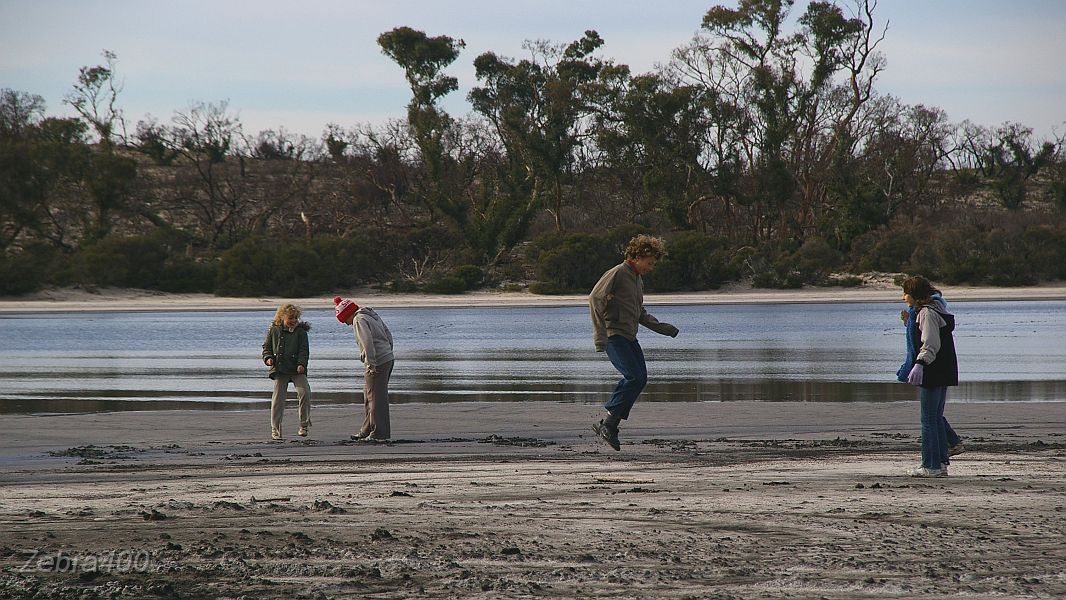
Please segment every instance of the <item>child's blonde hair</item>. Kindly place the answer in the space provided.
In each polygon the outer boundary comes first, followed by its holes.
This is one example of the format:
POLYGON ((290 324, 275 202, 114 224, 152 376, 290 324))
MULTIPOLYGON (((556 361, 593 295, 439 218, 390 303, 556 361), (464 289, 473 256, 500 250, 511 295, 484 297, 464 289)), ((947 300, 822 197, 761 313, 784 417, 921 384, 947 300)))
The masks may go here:
POLYGON ((276 312, 273 321, 273 325, 278 326, 283 326, 286 318, 290 316, 298 320, 302 314, 302 308, 289 302, 280 306, 276 312))

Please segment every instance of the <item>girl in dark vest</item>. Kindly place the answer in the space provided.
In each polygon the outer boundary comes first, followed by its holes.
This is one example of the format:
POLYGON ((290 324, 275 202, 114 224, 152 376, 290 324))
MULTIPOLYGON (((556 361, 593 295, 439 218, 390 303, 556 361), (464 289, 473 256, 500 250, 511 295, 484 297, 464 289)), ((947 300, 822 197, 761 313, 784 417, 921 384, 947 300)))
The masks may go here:
MULTIPOLYGON (((897 380, 903 383, 907 383, 909 374, 914 364, 916 356, 915 340, 920 338, 917 325, 917 319, 918 307, 910 307, 901 312, 901 319, 905 328, 905 357, 897 373, 897 380)), ((947 437, 949 458, 965 451, 960 437, 944 417, 943 422, 947 437)), ((948 305, 940 290, 933 288, 931 299, 936 305, 936 310, 942 313, 948 312, 948 305)))
POLYGON ((919 396, 921 411, 922 463, 911 475, 919 477, 947 477, 949 449, 944 412, 947 388, 958 385, 958 365, 953 336, 955 325, 954 315, 947 312, 934 299, 935 288, 924 277, 916 276, 907 279, 902 283, 903 301, 917 312, 915 320, 919 336, 914 336, 913 345, 915 358, 907 377, 907 382, 920 387, 919 396))

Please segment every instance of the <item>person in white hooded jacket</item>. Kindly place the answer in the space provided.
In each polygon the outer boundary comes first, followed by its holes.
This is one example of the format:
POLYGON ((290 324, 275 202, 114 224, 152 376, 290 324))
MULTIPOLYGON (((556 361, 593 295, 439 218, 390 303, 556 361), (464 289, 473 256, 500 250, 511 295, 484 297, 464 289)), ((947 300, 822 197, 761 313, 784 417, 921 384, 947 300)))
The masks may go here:
POLYGON ((379 315, 372 308, 360 307, 350 299, 343 299, 338 296, 334 298, 335 310, 338 321, 353 327, 360 354, 360 360, 365 364, 364 391, 364 404, 365 414, 361 429, 350 438, 371 442, 388 440, 391 436, 388 393, 388 386, 394 364, 393 339, 391 332, 379 315))

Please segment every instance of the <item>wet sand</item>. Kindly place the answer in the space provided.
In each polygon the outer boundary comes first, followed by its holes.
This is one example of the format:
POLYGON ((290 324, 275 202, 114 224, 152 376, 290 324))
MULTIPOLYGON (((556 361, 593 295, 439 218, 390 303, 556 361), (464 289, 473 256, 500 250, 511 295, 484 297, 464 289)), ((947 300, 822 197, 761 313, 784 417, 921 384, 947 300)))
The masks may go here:
POLYGON ((918 463, 918 403, 897 403, 638 403, 617 453, 592 436, 589 426, 601 409, 591 404, 529 403, 408 404, 393 406, 394 440, 385 445, 350 441, 361 406, 316 407, 310 437, 295 437, 295 408, 286 412, 286 441, 269 442, 268 411, 172 411, 5 416, 0 427, 0 598, 437 598, 470 597, 814 598, 959 597, 1053 598, 1066 596, 1066 403, 949 404, 948 416, 965 440, 966 452, 953 459, 948 479, 913 479, 904 474, 918 463))

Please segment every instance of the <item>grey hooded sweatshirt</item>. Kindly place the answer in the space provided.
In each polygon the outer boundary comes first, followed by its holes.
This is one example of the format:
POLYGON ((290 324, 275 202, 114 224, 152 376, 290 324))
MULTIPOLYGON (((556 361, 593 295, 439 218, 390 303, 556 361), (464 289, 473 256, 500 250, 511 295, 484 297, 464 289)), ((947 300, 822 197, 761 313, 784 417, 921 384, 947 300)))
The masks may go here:
POLYGON ((366 307, 360 307, 356 313, 353 323, 353 327, 358 345, 360 349, 360 360, 369 368, 374 369, 394 359, 393 348, 393 338, 391 332, 384 322, 373 309, 366 307))

